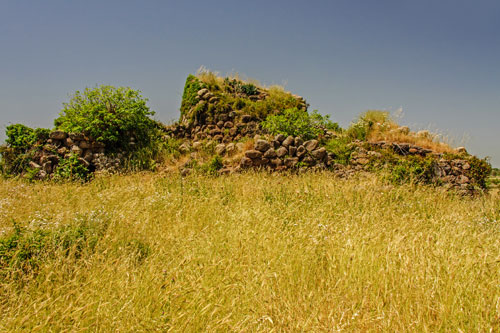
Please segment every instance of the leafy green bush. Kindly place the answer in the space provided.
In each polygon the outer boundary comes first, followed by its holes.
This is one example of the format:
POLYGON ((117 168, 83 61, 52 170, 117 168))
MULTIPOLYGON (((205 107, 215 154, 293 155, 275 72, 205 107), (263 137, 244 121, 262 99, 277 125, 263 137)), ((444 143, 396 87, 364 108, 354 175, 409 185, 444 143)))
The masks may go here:
POLYGON ((42 128, 37 128, 33 129, 22 124, 14 124, 6 127, 6 133, 7 137, 6 142, 10 147, 17 150, 26 151, 38 142, 40 143, 48 139, 50 130, 42 128))
POLYGON ((72 154, 68 157, 64 158, 60 160, 58 165, 54 173, 54 180, 70 180, 74 181, 78 180, 83 181, 88 181, 91 175, 91 173, 87 167, 80 161, 77 155, 72 154))
POLYGON ((217 155, 215 155, 210 161, 203 165, 202 170, 211 175, 217 175, 218 171, 223 168, 223 161, 221 156, 217 155))
POLYGON ((468 160, 471 167, 469 170, 469 174, 476 182, 481 188, 485 189, 487 186, 487 178, 492 174, 492 169, 491 165, 488 161, 484 159, 480 159, 475 156, 471 156, 468 160))
POLYGON ((95 216, 89 217, 78 217, 73 223, 54 229, 39 229, 29 230, 21 228, 16 224, 13 225, 15 229, 13 233, 0 238, 0 279, 10 275, 18 276, 32 273, 36 273, 39 268, 45 261, 62 257, 70 257, 76 259, 80 258, 84 255, 93 252, 98 242, 103 236, 108 224, 107 221, 95 216))
POLYGON ((33 157, 33 156, 43 143, 48 139, 50 131, 48 129, 40 128, 36 128, 34 129, 21 124, 14 124, 6 127, 6 146, 0 146, 0 171, 3 176, 8 176, 17 175, 29 170, 28 166, 33 157))
POLYGON ((391 168, 389 179, 395 184, 410 183, 420 183, 429 184, 434 181, 434 167, 435 159, 431 157, 411 156, 406 156, 402 158, 399 158, 395 164, 391 168))
POLYGON ((311 115, 305 111, 300 110, 296 108, 290 108, 279 114, 269 115, 262 124, 262 127, 267 130, 272 134, 282 134, 286 136, 299 136, 306 140, 315 138, 324 133, 324 128, 333 128, 337 130, 339 129, 338 124, 333 123, 330 121, 328 116, 322 116, 315 111, 311 115))
POLYGON ((348 165, 351 158, 351 155, 354 151, 354 147, 351 143, 351 140, 347 137, 340 137, 338 138, 334 138, 329 140, 325 145, 326 150, 334 155, 333 159, 334 159, 335 163, 338 163, 344 165, 348 165))
POLYGON ((151 136, 156 126, 155 122, 149 117, 154 114, 146 104, 147 100, 141 96, 139 91, 126 87, 117 87, 103 85, 92 89, 87 88, 82 92, 78 91, 74 94, 69 102, 64 104, 64 108, 55 122, 56 127, 67 132, 85 133, 96 140, 105 143, 108 148, 117 148, 122 149, 127 148, 131 136, 135 137, 138 146, 147 146, 150 142, 151 136))

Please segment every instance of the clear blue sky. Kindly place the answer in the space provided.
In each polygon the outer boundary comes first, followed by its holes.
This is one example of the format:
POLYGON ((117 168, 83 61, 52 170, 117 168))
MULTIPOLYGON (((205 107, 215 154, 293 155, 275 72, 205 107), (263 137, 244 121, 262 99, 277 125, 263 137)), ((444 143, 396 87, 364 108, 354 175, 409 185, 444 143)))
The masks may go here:
POLYGON ((236 71, 266 84, 285 83, 287 89, 305 97, 312 106, 345 126, 360 113, 368 109, 404 110, 402 123, 413 128, 439 130, 481 157, 490 156, 494 165, 500 166, 500 1, 397 0, 295 1, 188 1, 126 1, 62 1, 2 0, 0 4, 0 127, 17 122, 50 128, 62 105, 73 91, 101 84, 130 86, 141 90, 160 120, 167 121, 178 118, 183 85, 187 74, 195 72, 201 65, 222 73, 236 71))

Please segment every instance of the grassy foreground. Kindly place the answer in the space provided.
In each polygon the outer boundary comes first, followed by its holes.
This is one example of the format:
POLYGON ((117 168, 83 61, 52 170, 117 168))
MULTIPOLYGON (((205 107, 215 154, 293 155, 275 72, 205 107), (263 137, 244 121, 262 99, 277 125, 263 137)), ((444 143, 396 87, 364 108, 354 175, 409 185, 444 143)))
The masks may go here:
POLYGON ((109 225, 93 250, 84 252, 78 257, 51 255, 43 261, 36 272, 22 276, 0 275, 0 331, 85 331, 292 331, 500 331, 500 197, 494 194, 473 198, 458 197, 439 189, 405 186, 393 187, 370 175, 344 181, 326 173, 287 176, 262 173, 232 175, 215 178, 196 175, 186 177, 146 173, 123 176, 101 177, 86 185, 70 184, 28 184, 17 181, 0 180, 0 238, 13 233, 13 220, 29 230, 56 228, 82 218, 109 225))

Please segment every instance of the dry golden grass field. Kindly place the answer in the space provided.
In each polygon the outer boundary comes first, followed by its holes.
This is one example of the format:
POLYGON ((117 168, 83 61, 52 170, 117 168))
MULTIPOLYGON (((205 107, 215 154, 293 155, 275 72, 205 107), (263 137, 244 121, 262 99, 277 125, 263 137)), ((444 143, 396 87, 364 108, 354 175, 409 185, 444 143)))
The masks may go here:
POLYGON ((18 261, 0 260, 0 331, 113 331, 126 332, 149 331, 200 332, 371 332, 500 332, 500 198, 497 192, 473 197, 463 197, 431 187, 391 186, 377 176, 363 175, 347 180, 335 178, 331 173, 309 173, 298 175, 274 175, 266 173, 252 173, 213 177, 194 175, 182 178, 175 174, 139 173, 125 176, 101 176, 87 184, 28 183, 14 180, 0 180, 0 233, 6 258, 6 240, 18 231, 25 247, 9 245, 18 261), (31 258, 19 256, 30 249, 31 258), (69 240, 62 246, 61 239, 69 240))

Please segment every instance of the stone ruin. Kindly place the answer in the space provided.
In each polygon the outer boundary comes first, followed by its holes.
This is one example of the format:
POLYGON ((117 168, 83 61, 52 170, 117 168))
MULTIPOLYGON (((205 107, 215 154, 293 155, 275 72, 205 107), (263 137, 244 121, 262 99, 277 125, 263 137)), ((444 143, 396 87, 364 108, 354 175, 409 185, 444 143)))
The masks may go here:
MULTIPOLYGON (((197 93, 197 104, 191 107, 188 113, 182 116, 179 123, 165 128, 167 136, 183 140, 180 150, 185 153, 196 151, 202 148, 205 142, 212 142, 216 144, 215 151, 218 155, 228 158, 235 155, 242 155, 237 164, 227 165, 219 172, 228 173, 251 169, 265 169, 271 171, 298 170, 330 170, 340 176, 348 176, 357 172, 372 170, 374 166, 380 168, 384 166, 383 152, 387 151, 401 157, 410 156, 432 157, 434 160, 432 177, 435 182, 442 184, 448 188, 453 188, 463 192, 472 192, 478 183, 471 172, 470 155, 462 148, 456 152, 463 157, 450 159, 443 154, 435 152, 429 149, 406 143, 378 142, 366 142, 356 141, 351 143, 353 152, 347 166, 335 162, 335 155, 327 151, 318 140, 309 140, 305 141, 301 138, 281 135, 271 136, 260 126, 262 120, 229 107, 219 114, 195 118, 190 116, 199 105, 215 105, 220 102, 219 98, 207 88, 202 88, 197 93), (253 139, 253 146, 245 148, 241 142, 243 138, 253 139)), ((308 104, 302 97, 295 95, 290 95, 297 99, 300 109, 307 111, 308 104)), ((259 90, 258 94, 248 97, 254 100, 263 100, 268 96, 264 90, 259 90)), ((338 135, 325 129, 322 138, 327 139, 338 135)))
MULTIPOLYGON (((214 93, 204 86, 195 93, 194 104, 182 113, 179 123, 162 127, 164 139, 174 138, 183 141, 178 150, 183 154, 192 156, 208 145, 212 145, 216 154, 224 158, 224 166, 219 172, 223 174, 251 169, 265 169, 271 171, 329 170, 340 176, 345 177, 361 171, 370 171, 388 166, 384 152, 389 152, 394 156, 406 157, 410 156, 433 157, 432 177, 434 182, 467 193, 473 192, 479 185, 470 162, 473 157, 462 148, 451 158, 443 154, 407 143, 355 141, 349 144, 352 151, 347 165, 337 163, 335 155, 320 144, 339 134, 324 129, 318 140, 304 140, 300 137, 278 135, 272 136, 262 128, 261 123, 264 119, 254 114, 249 114, 230 105, 221 105, 220 92, 214 93)), ((38 171, 37 178, 42 179, 50 178, 62 159, 75 155, 81 163, 91 172, 110 171, 119 171, 123 158, 122 154, 113 155, 108 153, 104 144, 96 141, 80 133, 68 133, 57 130, 50 133, 49 139, 32 149, 32 157, 28 167, 38 171)), ((247 99, 253 102, 265 101, 269 95, 266 90, 254 86, 255 90, 250 95, 236 91, 228 92, 239 98, 247 99)), ((307 112, 308 105, 302 97, 289 93, 289 98, 298 109, 307 112)), ((189 160, 181 168, 181 173, 188 174, 189 160)), ((410 131, 407 127, 402 127, 398 130, 410 131)), ((274 113, 283 112, 275 109, 274 113)), ((132 137, 130 145, 134 144, 132 137)))

